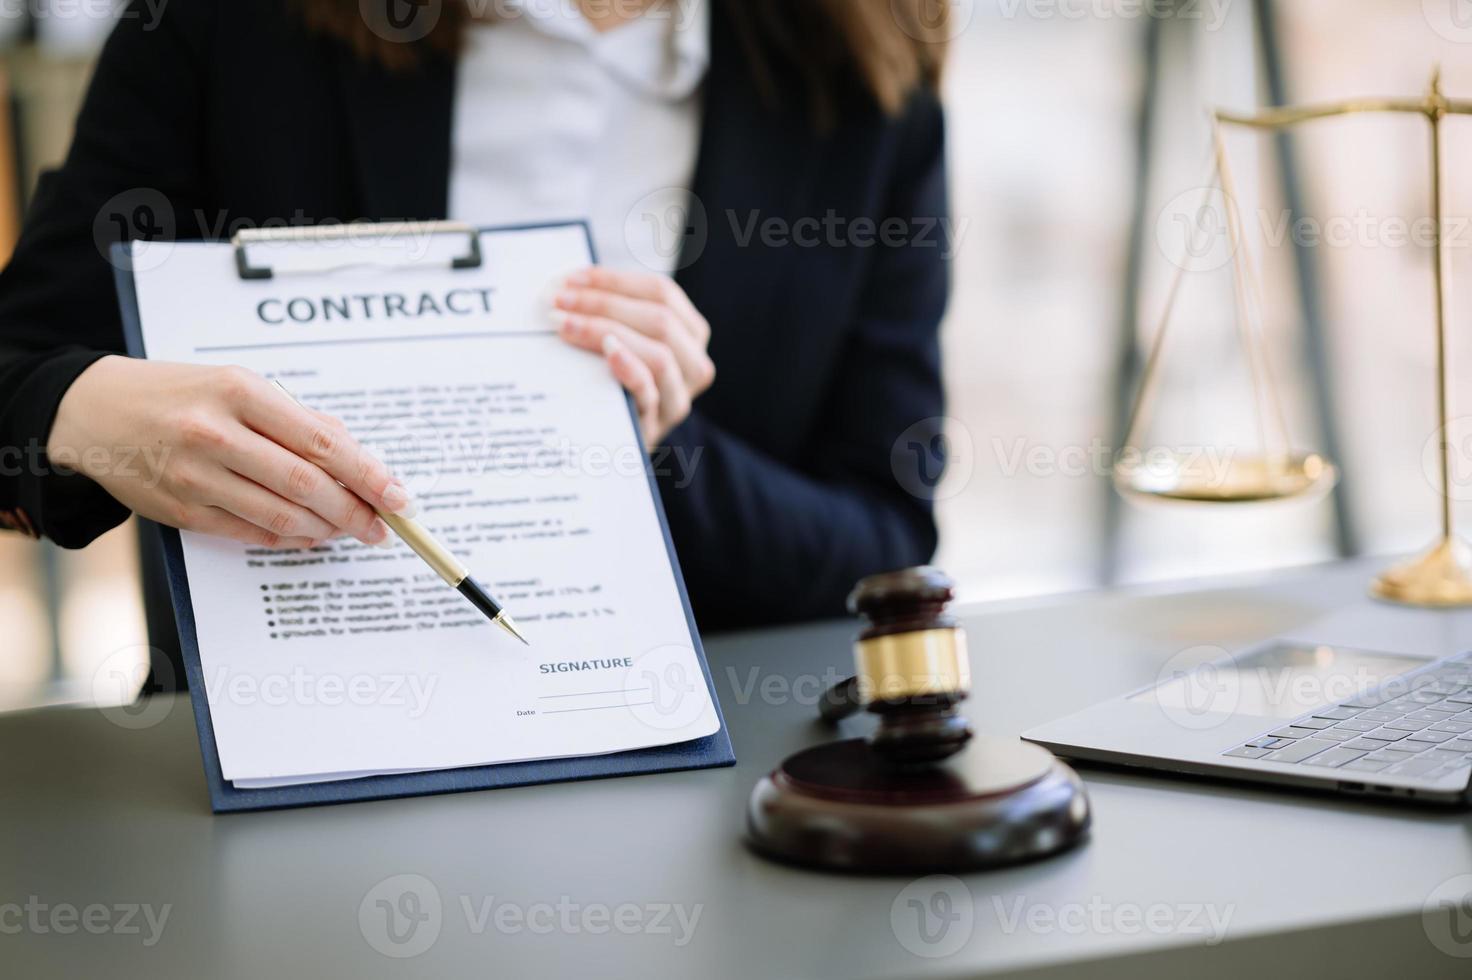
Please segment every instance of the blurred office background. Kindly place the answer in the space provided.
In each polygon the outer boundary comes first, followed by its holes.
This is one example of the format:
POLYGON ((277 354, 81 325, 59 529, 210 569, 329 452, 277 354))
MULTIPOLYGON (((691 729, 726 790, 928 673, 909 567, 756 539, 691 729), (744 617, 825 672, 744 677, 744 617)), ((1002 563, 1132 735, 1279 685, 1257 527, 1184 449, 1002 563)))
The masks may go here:
MULTIPOLYGON (((1144 509, 1115 498, 1106 472, 1122 409, 1138 380, 1138 352, 1150 340, 1183 242, 1178 218, 1207 178, 1208 104, 1250 109, 1281 97, 1298 103, 1369 94, 1419 96, 1438 62, 1449 94, 1472 97, 1472 4, 1461 0, 1178 0, 953 0, 957 33, 948 84, 952 141, 956 292, 945 331, 955 467, 941 492, 942 564, 960 578, 967 599, 1015 596, 1303 564, 1347 552, 1386 553, 1419 549, 1435 535, 1438 503, 1422 454, 1434 431, 1431 257, 1417 226, 1428 212, 1427 124, 1417 117, 1358 117, 1313 124, 1292 134, 1288 170, 1273 138, 1233 133, 1228 144, 1263 288, 1265 333, 1295 444, 1312 450, 1332 442, 1344 472, 1341 494, 1316 501, 1237 509, 1144 509), (1282 217, 1301 219, 1299 236, 1283 235, 1282 217)), ((129 696, 126 666, 144 657, 133 529, 129 524, 76 554, 0 534, 0 616, 7 638, 0 660, 0 710, 55 701, 119 700, 129 696)), ((0 114, 0 259, 8 252, 38 170, 62 158, 95 51, 110 26, 107 0, 18 0, 0 5, 0 88, 11 112, 0 114)), ((1162 439, 1175 448, 1251 452, 1253 432, 1248 376, 1232 319, 1229 265, 1187 274, 1162 367, 1157 409, 1162 439)), ((1472 299, 1454 288, 1467 279, 1471 180, 1472 120, 1449 124, 1446 156, 1451 183, 1453 397, 1467 390, 1472 299)))

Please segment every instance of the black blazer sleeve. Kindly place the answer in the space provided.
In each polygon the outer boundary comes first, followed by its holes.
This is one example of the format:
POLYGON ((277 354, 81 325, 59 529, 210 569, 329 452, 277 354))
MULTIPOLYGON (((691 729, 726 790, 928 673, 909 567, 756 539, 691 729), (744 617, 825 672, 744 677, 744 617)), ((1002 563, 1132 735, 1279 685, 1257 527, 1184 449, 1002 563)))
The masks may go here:
MULTIPOLYGON (((848 592, 865 575, 927 562, 938 543, 931 493, 939 477, 941 417, 944 411, 938 332, 948 296, 949 265, 939 234, 917 234, 908 245, 876 246, 854 321, 849 327, 816 430, 799 465, 781 462, 726 432, 697 411, 669 436, 660 488, 686 580, 703 628, 840 615, 848 592), (927 455, 922 460, 911 452, 918 445, 927 455)), ((948 215, 943 112, 936 99, 918 96, 902 123, 903 133, 883 216, 901 218, 911 230, 937 227, 948 215)), ((792 370, 792 365, 773 365, 773 371, 792 370)))
POLYGON ((123 350, 123 341, 108 247, 123 237, 172 236, 174 218, 195 196, 199 173, 200 117, 203 110, 202 61, 214 2, 179 0, 161 7, 157 19, 143 4, 129 3, 104 49, 76 126, 73 144, 63 166, 42 176, 15 253, 0 279, 0 522, 38 536, 45 535, 63 546, 80 547, 127 517, 127 510, 88 478, 56 471, 44 452, 58 404, 73 380, 99 357, 123 350))

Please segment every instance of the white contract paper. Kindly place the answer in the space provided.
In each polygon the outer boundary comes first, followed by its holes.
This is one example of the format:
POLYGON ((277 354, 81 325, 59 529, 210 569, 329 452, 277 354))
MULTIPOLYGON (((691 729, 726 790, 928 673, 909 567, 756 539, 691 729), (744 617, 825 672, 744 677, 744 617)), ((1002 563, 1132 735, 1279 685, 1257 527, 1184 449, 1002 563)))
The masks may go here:
POLYGON ((304 403, 337 416, 400 476, 420 503, 419 518, 509 610, 532 645, 525 647, 495 627, 401 543, 385 550, 338 539, 312 551, 270 551, 187 532, 181 534, 201 663, 223 775, 239 788, 272 787, 366 776, 619 752, 707 737, 720 728, 659 518, 644 455, 623 392, 600 357, 570 347, 556 335, 548 301, 565 275, 592 261, 582 224, 481 233, 482 267, 452 270, 445 256, 466 250, 464 234, 388 243, 291 243, 253 246, 251 261, 278 267, 270 280, 242 280, 230 245, 194 243, 132 245, 142 338, 149 359, 215 365, 237 364, 281 382, 304 403))

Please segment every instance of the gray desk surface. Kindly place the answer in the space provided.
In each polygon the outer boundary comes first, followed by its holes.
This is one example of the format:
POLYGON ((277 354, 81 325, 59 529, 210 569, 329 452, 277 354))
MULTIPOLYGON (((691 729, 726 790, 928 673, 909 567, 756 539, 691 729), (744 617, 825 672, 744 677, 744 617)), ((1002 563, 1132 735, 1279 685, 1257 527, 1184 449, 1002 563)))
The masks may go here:
MULTIPOLYGON (((744 798, 763 772, 784 755, 824 736, 813 723, 813 700, 821 681, 849 667, 851 626, 845 622, 723 637, 708 643, 718 688, 741 761, 737 768, 218 818, 209 813, 188 701, 173 702, 157 725, 125 730, 98 711, 58 707, 0 717, 0 973, 19 980, 35 977, 921 977, 1027 972, 1030 976, 1467 976, 1472 962, 1438 948, 1436 920, 1422 918, 1439 884, 1472 871, 1472 818, 1108 771, 1083 770, 1096 812, 1094 839, 1083 849, 1042 864, 941 883, 834 877, 769 865, 742 846, 744 798), (394 946, 378 898, 401 899, 398 875, 421 876, 402 911, 427 915, 406 945, 394 946), (434 938, 416 958, 393 958, 375 947, 401 952, 434 938), (910 900, 948 917, 927 919, 924 930, 910 900), (1225 941, 1210 946, 1212 922, 1225 922, 1225 941), (160 932, 148 924, 169 909, 160 932)), ((1007 735, 1151 680, 1172 653, 1201 643, 1235 647, 1359 600, 1371 565, 1344 565, 1245 578, 1200 591, 1147 590, 983 606, 965 610, 977 681, 969 713, 981 730, 1007 735)), ((1472 935, 1439 946, 1472 956, 1472 935)))

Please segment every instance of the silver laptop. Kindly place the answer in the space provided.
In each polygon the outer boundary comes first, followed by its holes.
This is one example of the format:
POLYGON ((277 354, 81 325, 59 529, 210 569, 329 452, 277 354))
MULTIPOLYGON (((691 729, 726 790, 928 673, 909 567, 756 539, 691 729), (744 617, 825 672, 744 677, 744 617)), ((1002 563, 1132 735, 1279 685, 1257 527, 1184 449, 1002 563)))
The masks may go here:
POLYGON ((1472 806, 1472 614, 1414 610, 1367 603, 1236 653, 1201 660, 1200 650, 1182 651, 1151 684, 1024 733, 1023 737, 1066 757, 1173 772, 1306 787, 1347 794, 1472 806))

